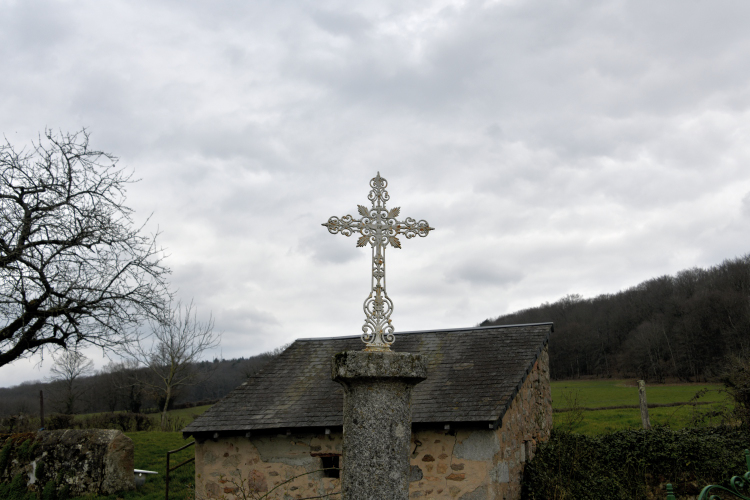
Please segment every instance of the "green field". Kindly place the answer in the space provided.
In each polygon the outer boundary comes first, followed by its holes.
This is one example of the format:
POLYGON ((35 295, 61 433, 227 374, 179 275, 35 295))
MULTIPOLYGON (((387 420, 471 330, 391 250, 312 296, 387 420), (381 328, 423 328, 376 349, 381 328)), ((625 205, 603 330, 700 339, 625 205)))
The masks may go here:
MULTIPOLYGON (((696 401, 713 403, 708 405, 692 406, 680 406, 648 409, 652 426, 665 425, 675 429, 696 425, 715 425, 722 422, 720 417, 704 418, 708 413, 720 410, 728 405, 727 397, 720 384, 655 384, 647 386, 647 397, 648 403, 664 404, 690 401, 700 392, 704 392, 696 401)), ((566 408, 577 406, 585 408, 607 407, 639 404, 638 388, 634 380, 604 380, 556 381, 551 384, 553 403, 553 409, 566 408)), ((628 428, 640 428, 641 424, 639 408, 556 413, 553 415, 555 428, 567 428, 576 432, 586 434, 598 434, 628 428)))
MULTIPOLYGON (((178 431, 188 425, 198 416, 213 405, 205 405, 191 408, 168 411, 168 418, 169 426, 166 430, 178 431)), ((160 429, 161 417, 161 413, 151 414, 156 429, 160 429)))
MULTIPOLYGON (((197 416, 201 414, 213 405, 205 405, 191 408, 182 409, 176 410, 171 410, 167 413, 172 417, 183 418, 189 419, 190 422, 192 422, 193 417, 197 416)), ((160 414, 155 414, 156 420, 160 419, 160 414)))

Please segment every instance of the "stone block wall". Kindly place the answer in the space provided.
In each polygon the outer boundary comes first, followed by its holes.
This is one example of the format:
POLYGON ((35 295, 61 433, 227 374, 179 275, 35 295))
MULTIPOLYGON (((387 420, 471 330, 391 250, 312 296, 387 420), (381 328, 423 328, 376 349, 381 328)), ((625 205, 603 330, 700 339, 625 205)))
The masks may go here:
MULTIPOLYGON (((548 353, 545 347, 503 418, 502 425, 496 429, 452 426, 448 429, 415 427, 412 434, 410 498, 480 500, 520 498, 520 485, 524 465, 533 455, 538 443, 548 439, 552 428, 552 416, 548 353)), ((298 499, 329 494, 333 498, 339 499, 340 479, 327 477, 322 470, 325 456, 341 454, 342 437, 340 433, 292 432, 288 434, 275 434, 246 437, 225 437, 196 444, 196 499, 242 499, 242 490, 261 496, 266 493, 269 499, 298 499)))
POLYGON ((134 449, 132 441, 119 430, 60 430, 0 436, 0 480, 9 481, 21 473, 31 490, 40 491, 51 481, 57 491, 67 491, 70 496, 78 496, 86 494, 102 494, 107 495, 135 488, 133 469, 134 449))
POLYGON ((270 494, 268 498, 281 499, 319 496, 340 492, 340 479, 327 477, 324 471, 323 456, 330 455, 341 456, 342 437, 340 433, 327 435, 323 433, 293 433, 291 434, 270 434, 254 437, 230 437, 196 443, 195 451, 196 499, 238 499, 270 494))

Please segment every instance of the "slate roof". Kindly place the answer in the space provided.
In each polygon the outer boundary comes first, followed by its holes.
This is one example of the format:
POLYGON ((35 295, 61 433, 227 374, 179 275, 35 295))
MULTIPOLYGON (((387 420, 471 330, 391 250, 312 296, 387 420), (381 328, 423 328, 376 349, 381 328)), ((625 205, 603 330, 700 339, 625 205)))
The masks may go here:
MULTIPOLYGON (((553 328, 552 323, 534 324, 398 333, 392 349, 398 352, 418 352, 427 358, 427 379, 416 386, 413 393, 413 423, 499 422, 548 340, 553 328)), ((262 370, 218 402, 182 431, 187 435, 196 433, 342 426, 343 388, 331 379, 331 358, 335 353, 364 348, 359 336, 330 338, 299 339, 262 370)))

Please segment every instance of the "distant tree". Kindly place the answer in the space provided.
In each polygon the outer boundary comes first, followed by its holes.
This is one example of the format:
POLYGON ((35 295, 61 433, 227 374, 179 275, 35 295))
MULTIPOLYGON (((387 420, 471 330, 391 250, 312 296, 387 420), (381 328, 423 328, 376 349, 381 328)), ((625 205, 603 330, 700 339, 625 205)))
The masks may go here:
POLYGON ((161 253, 155 244, 155 237, 143 234, 143 227, 134 226, 131 209, 125 205, 125 189, 132 182, 131 175, 118 167, 116 158, 110 154, 90 149, 87 130, 71 134, 55 134, 49 131, 28 149, 17 150, 9 143, 0 146, 0 366, 31 355, 44 348, 58 349, 86 343, 110 349, 128 341, 144 318, 154 317, 167 302, 168 292, 164 281, 169 269, 163 265, 161 253))
POLYGON ((250 378, 260 371, 268 362, 276 358, 288 348, 293 343, 288 343, 283 345, 262 353, 246 360, 245 360, 241 369, 245 377, 246 378, 250 378))
POLYGON ((127 382, 127 374, 124 367, 125 363, 111 361, 107 365, 103 367, 93 379, 91 395, 90 393, 89 397, 92 401, 92 408, 98 409, 104 407, 109 411, 113 412, 125 406, 127 397, 126 392, 127 382))
POLYGON ((74 414, 76 403, 81 397, 83 392, 80 382, 81 378, 93 372, 94 365, 92 361, 87 358, 77 350, 68 350, 54 356, 54 363, 51 369, 51 380, 58 383, 61 390, 56 394, 55 399, 62 412, 66 414, 74 414))
POLYGON ((137 360, 125 359, 120 361, 112 361, 100 370, 91 380, 92 389, 88 395, 92 411, 114 411, 121 409, 136 413, 140 412, 144 402, 145 385, 144 380, 149 374, 146 368, 139 367, 137 360))
POLYGON ((128 348, 131 358, 148 367, 156 378, 146 382, 156 393, 161 404, 162 415, 161 420, 162 430, 167 428, 167 412, 174 397, 180 389, 195 382, 197 375, 194 365, 206 350, 216 347, 219 343, 219 335, 213 332, 214 322, 211 315, 205 323, 197 320, 197 313, 192 302, 184 306, 179 301, 174 307, 170 307, 167 313, 158 321, 151 321, 153 336, 142 339, 128 348))

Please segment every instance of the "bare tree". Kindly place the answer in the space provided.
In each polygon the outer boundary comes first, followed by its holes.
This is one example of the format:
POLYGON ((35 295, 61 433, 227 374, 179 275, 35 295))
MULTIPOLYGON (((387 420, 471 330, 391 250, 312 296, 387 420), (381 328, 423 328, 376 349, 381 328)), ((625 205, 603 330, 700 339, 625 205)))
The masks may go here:
POLYGON ((154 382, 147 382, 163 402, 161 422, 162 431, 167 428, 167 412, 170 402, 178 391, 185 386, 195 382, 197 373, 193 366, 200 358, 203 352, 219 344, 219 335, 213 332, 214 322, 212 316, 205 322, 198 321, 193 301, 184 306, 179 302, 159 321, 151 321, 153 336, 142 339, 127 349, 131 357, 150 368, 156 378, 154 382))
POLYGON ((46 347, 55 350, 84 342, 109 349, 129 340, 144 318, 155 316, 168 300, 168 290, 164 281, 169 269, 162 264, 162 253, 155 245, 155 237, 143 235, 143 227, 134 226, 131 209, 125 206, 125 189, 132 180, 131 175, 117 166, 117 159, 110 154, 89 149, 89 136, 86 130, 71 134, 57 134, 47 131, 31 148, 18 151, 9 143, 0 146, 0 366, 31 355, 46 347))
POLYGON ((140 412, 143 404, 145 385, 144 381, 145 377, 139 362, 135 359, 126 359, 113 365, 112 372, 115 376, 115 381, 112 390, 121 394, 126 409, 131 412, 136 413, 140 412))
POLYGON ((52 374, 51 380, 59 383, 62 389, 55 398, 63 413, 68 414, 74 414, 76 403, 83 394, 83 390, 80 385, 79 380, 80 378, 93 372, 94 367, 93 362, 77 350, 62 351, 62 353, 54 357, 55 362, 51 369, 52 374))

